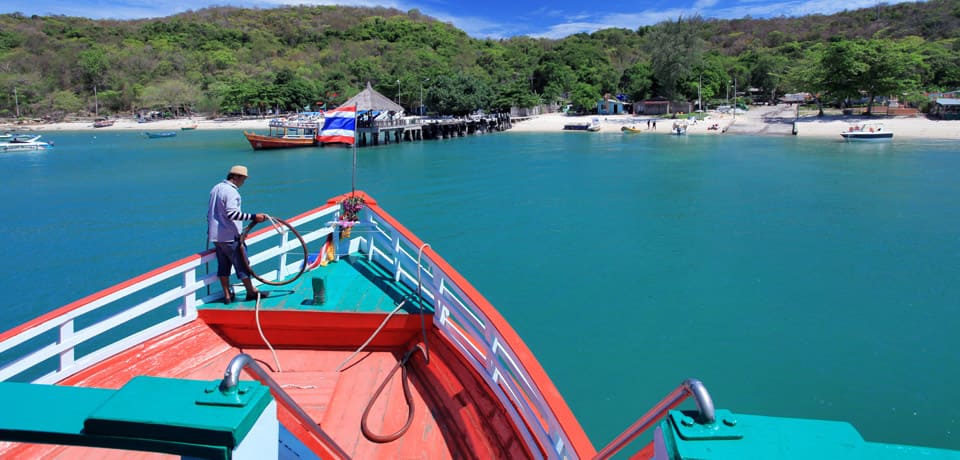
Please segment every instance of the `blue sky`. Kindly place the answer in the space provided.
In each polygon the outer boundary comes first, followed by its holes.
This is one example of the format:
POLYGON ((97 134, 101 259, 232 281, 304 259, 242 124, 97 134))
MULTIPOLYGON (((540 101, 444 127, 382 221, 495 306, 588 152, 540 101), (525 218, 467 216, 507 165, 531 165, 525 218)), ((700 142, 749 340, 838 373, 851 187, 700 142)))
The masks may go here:
MULTIPOLYGON (((20 12, 27 15, 62 15, 94 18, 131 19, 167 16, 182 12, 220 5, 267 8, 290 4, 372 6, 392 7, 404 11, 417 8, 422 13, 452 24, 475 38, 503 38, 520 35, 550 38, 561 38, 572 34, 613 27, 633 29, 671 19, 699 14, 706 18, 732 19, 750 16, 756 18, 825 14, 876 6, 879 0, 674 0, 612 1, 554 0, 546 2, 535 2, 527 0, 342 0, 336 1, 312 0, 79 0, 5 0, 0 8, 0 13, 20 12)), ((892 0, 884 3, 898 3, 903 0, 892 0)))

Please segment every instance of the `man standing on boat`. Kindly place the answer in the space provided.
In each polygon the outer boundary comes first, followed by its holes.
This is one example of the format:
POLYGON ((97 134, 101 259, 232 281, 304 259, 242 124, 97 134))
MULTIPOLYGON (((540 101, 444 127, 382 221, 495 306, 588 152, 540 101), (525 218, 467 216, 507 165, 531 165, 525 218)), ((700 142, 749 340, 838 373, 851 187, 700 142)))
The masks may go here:
POLYGON ((210 193, 207 218, 209 242, 214 243, 218 264, 217 274, 224 293, 224 303, 228 304, 235 300, 229 282, 232 267, 246 289, 246 301, 256 300, 258 295, 263 298, 268 297, 268 292, 259 292, 252 284, 248 260, 241 241, 241 221, 254 220, 259 223, 267 219, 267 215, 262 213, 253 214, 241 212, 241 198, 238 188, 244 184, 248 176, 247 167, 235 164, 229 171, 225 180, 214 186, 210 193))

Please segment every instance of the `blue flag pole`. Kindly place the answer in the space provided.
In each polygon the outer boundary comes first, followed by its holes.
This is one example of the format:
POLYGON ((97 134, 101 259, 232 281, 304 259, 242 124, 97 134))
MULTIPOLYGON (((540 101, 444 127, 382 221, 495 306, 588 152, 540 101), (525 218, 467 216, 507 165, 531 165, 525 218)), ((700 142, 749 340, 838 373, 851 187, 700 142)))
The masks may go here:
POLYGON ((355 193, 356 186, 357 164, 357 147, 356 132, 359 127, 357 124, 357 112, 355 109, 354 114, 354 127, 352 148, 353 150, 352 170, 352 174, 351 195, 355 193))

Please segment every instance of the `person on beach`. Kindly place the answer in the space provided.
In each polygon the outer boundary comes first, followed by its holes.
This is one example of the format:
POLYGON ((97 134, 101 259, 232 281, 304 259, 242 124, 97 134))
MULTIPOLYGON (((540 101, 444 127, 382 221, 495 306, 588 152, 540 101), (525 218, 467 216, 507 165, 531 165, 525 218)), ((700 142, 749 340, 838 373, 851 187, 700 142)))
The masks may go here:
POLYGON ((243 249, 241 240, 241 221, 254 220, 258 223, 267 219, 267 215, 262 213, 252 214, 243 212, 241 208, 241 198, 238 188, 244 184, 248 176, 247 167, 235 164, 229 171, 226 179, 213 187, 209 197, 207 220, 209 241, 214 244, 218 265, 217 275, 224 293, 224 303, 229 304, 235 300, 229 282, 231 268, 235 269, 237 276, 246 288, 246 301, 256 300, 258 296, 265 299, 270 293, 258 291, 252 284, 249 262, 243 249))

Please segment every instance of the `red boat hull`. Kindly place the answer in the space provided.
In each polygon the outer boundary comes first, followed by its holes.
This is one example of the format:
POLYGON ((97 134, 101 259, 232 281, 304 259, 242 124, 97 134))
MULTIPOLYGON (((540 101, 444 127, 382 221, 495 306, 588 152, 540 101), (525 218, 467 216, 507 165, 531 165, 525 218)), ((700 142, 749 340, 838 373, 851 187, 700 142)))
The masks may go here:
POLYGON ((253 133, 244 132, 244 134, 254 150, 286 148, 307 147, 315 146, 317 142, 315 138, 288 138, 272 136, 260 135, 253 133))

